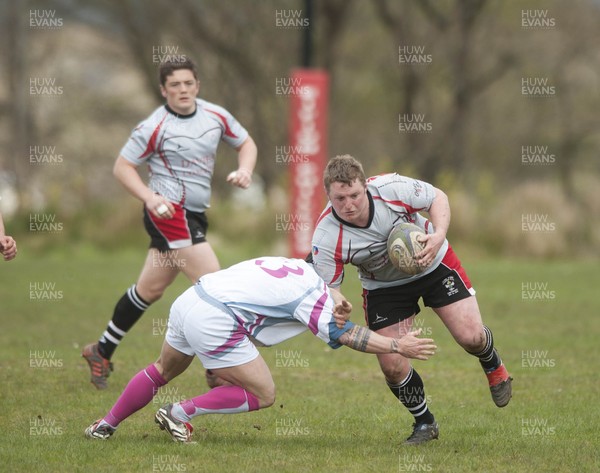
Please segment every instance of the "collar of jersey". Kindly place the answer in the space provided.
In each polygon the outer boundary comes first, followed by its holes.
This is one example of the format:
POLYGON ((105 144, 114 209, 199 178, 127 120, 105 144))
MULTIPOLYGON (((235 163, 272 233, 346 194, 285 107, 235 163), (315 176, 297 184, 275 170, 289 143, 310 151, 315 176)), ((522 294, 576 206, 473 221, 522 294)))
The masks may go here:
POLYGON ((198 105, 196 108, 191 114, 183 115, 176 112, 169 107, 168 104, 164 104, 167 111, 171 114, 176 116, 177 118, 184 119, 192 118, 196 113, 198 109, 198 105))
POLYGON ((374 206, 373 199, 371 194, 367 189, 367 193, 369 201, 369 216, 367 224, 364 226, 359 226, 346 221, 339 216, 335 211, 332 206, 332 214, 338 221, 347 226, 355 228, 366 228, 370 227, 374 217, 374 206))

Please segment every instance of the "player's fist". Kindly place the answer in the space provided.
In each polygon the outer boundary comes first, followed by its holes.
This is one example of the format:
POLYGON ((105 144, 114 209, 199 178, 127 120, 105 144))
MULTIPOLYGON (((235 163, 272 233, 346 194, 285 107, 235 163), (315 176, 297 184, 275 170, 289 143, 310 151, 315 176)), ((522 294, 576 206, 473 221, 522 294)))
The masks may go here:
POLYGON ((168 219, 172 218, 175 214, 175 209, 172 204, 164 197, 158 194, 154 194, 144 203, 148 211, 149 212, 156 217, 162 219, 168 219))
POLYGON ((15 258, 17 251, 17 246, 15 240, 10 236, 2 236, 0 239, 0 254, 2 254, 5 261, 9 261, 15 258))
POLYGON ((335 304, 333 310, 333 314, 336 325, 339 328, 343 328, 347 320, 349 320, 352 309, 351 303, 346 300, 342 300, 341 302, 335 304))
POLYGON ((415 255, 415 260, 420 266, 427 267, 432 263, 445 240, 445 236, 438 233, 431 233, 433 234, 419 235, 417 238, 418 242, 425 243, 424 249, 415 255))
POLYGON ((252 181, 252 172, 244 168, 239 168, 238 170, 230 173, 227 177, 226 181, 232 185, 245 189, 249 187, 252 181))

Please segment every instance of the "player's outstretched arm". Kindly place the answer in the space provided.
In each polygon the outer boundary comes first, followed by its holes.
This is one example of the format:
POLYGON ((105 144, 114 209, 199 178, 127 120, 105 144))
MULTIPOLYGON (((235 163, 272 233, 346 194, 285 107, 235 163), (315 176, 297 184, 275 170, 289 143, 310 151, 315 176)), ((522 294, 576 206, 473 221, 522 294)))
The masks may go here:
POLYGON ((376 354, 397 353, 407 358, 412 358, 422 360, 426 360, 435 353, 437 347, 434 343, 434 339, 424 338, 418 338, 422 329, 410 332, 401 338, 391 338, 382 336, 365 327, 355 325, 338 339, 338 342, 355 350, 363 352, 376 354))

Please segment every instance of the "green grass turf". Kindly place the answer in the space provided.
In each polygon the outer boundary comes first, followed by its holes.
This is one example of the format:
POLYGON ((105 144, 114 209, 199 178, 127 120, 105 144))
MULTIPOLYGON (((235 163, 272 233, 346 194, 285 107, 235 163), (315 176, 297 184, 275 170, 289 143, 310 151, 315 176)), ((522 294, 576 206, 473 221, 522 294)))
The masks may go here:
MULTIPOLYGON (((0 470, 10 472, 98 471, 131 472, 179 471, 234 472, 390 472, 413 471, 452 472, 591 472, 600 470, 598 420, 597 338, 600 333, 599 304, 595 296, 598 262, 543 262, 488 260, 463 261, 476 289, 484 320, 493 330, 498 348, 515 380, 513 400, 507 408, 497 409, 491 401, 485 379, 476 360, 462 352, 430 309, 423 310, 417 322, 438 342, 438 354, 429 361, 414 363, 424 380, 430 405, 440 425, 440 440, 418 447, 404 447, 401 442, 410 432, 412 419, 387 390, 375 357, 344 348, 334 351, 308 333, 275 347, 261 349, 277 384, 277 399, 274 407, 250 414, 205 416, 194 419, 196 444, 175 445, 153 422, 153 413, 163 404, 205 392, 202 367, 196 360, 187 372, 164 388, 155 401, 126 421, 109 441, 90 441, 83 438, 83 429, 109 409, 131 376, 154 360, 159 353, 170 302, 189 285, 181 275, 158 303, 154 304, 126 338, 114 357, 115 367, 108 390, 98 392, 90 385, 88 367, 80 356, 82 346, 100 336, 118 298, 137 277, 145 251, 99 252, 81 247, 68 255, 59 253, 34 256, 21 252, 15 262, 0 264, 0 373, 2 397, 0 470), (546 284, 536 301, 523 299, 522 284, 546 284), (37 300, 29 292, 44 283, 53 291, 46 300, 37 300)), ((353 270, 349 272, 343 289, 355 306, 353 320, 362 324, 360 292, 353 270)), ((233 264, 235 255, 221 255, 223 265, 233 264)))

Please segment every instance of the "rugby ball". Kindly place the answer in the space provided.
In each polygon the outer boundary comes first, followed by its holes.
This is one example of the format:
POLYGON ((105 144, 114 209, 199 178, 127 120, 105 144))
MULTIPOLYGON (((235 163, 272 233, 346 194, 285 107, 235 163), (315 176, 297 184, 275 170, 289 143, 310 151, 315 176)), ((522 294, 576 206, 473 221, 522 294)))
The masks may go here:
POLYGON ((388 237, 387 244, 388 254, 392 265, 407 275, 415 275, 424 271, 427 267, 418 264, 414 259, 414 255, 418 253, 424 248, 425 244, 420 242, 417 238, 426 233, 419 227, 410 223, 401 223, 393 228, 388 237))

